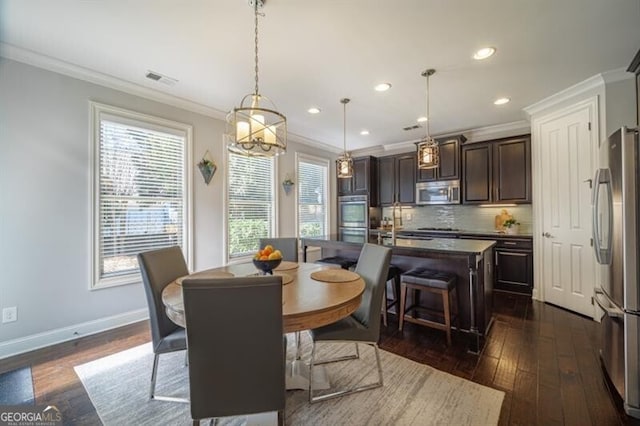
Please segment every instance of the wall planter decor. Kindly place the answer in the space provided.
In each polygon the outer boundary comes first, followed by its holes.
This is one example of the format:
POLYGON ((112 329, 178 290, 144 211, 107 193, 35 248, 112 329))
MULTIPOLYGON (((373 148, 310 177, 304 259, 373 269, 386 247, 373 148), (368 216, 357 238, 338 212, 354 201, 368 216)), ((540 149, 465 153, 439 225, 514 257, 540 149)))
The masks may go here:
POLYGON ((206 184, 209 184, 217 169, 217 167, 213 161, 212 157, 208 150, 207 150, 198 164, 197 164, 206 184))
POLYGON ((288 175, 282 183, 282 185, 286 195, 289 195, 294 185, 293 179, 290 177, 288 175))

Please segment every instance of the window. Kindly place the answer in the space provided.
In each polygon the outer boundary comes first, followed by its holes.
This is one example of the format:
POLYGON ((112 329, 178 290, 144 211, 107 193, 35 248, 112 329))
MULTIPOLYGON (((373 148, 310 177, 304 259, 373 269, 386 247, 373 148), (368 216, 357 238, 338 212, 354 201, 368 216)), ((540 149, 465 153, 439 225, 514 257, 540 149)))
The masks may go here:
POLYGON ((298 208, 298 237, 319 236, 328 234, 328 224, 329 220, 328 213, 329 204, 328 197, 328 191, 329 161, 325 159, 321 159, 308 156, 301 154, 297 154, 298 208))
POLYGON ((181 247, 186 258, 189 259, 189 183, 187 167, 190 152, 191 126, 184 125, 91 102, 91 110, 93 127, 92 154, 94 165, 92 170, 93 188, 93 288, 106 287, 141 282, 136 255, 141 252, 176 245, 181 247))
POLYGON ((259 239, 273 236, 275 227, 275 162, 274 158, 258 157, 249 157, 228 153, 227 184, 228 203, 227 208, 227 234, 228 260, 254 254, 259 248, 259 239))

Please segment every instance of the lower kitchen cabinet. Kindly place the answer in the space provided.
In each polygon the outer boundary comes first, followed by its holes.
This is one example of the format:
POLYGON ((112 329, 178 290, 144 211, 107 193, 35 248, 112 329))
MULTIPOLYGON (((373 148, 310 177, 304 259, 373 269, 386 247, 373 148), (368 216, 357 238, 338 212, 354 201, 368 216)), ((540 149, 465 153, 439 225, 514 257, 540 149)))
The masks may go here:
POLYGON ((495 279, 494 288, 498 290, 502 290, 528 294, 532 294, 533 274, 533 255, 531 251, 517 251, 509 249, 496 248, 494 252, 495 260, 495 268, 494 273, 495 279))

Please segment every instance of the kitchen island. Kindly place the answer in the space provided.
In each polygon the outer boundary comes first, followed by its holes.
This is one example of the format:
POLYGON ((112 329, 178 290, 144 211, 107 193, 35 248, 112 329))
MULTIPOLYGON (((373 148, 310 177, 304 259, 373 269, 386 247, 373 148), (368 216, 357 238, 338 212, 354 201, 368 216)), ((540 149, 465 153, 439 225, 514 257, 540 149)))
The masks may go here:
MULTIPOLYGON (((490 328, 492 317, 493 268, 492 258, 495 241, 486 240, 434 238, 429 240, 397 239, 386 244, 392 251, 391 263, 399 268, 403 272, 418 266, 454 274, 458 278, 456 286, 459 310, 459 329, 471 335, 470 351, 476 353, 480 351, 484 337, 490 328)), ((307 247, 318 247, 322 248, 322 256, 340 256, 357 259, 363 243, 342 241, 336 234, 322 237, 302 238, 303 260, 307 261, 307 247)), ((427 292, 421 292, 421 303, 436 309, 442 309, 440 300, 427 292)))

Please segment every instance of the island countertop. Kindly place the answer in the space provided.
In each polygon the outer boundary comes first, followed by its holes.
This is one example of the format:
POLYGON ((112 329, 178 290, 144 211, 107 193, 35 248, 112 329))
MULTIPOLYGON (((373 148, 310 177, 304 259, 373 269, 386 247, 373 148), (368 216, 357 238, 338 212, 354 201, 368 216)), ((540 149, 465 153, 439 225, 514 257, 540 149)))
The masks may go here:
MULTIPOLYGON (((440 253, 443 254, 480 255, 495 245, 497 241, 489 240, 459 239, 443 238, 435 238, 427 240, 409 239, 405 238, 400 239, 396 239, 395 244, 391 244, 385 243, 384 245, 390 247, 394 252, 397 251, 407 252, 407 251, 440 253)), ((362 243, 341 240, 337 235, 330 235, 318 237, 308 237, 302 238, 302 242, 303 246, 312 246, 317 245, 322 246, 333 243, 343 246, 361 247, 362 243)))

